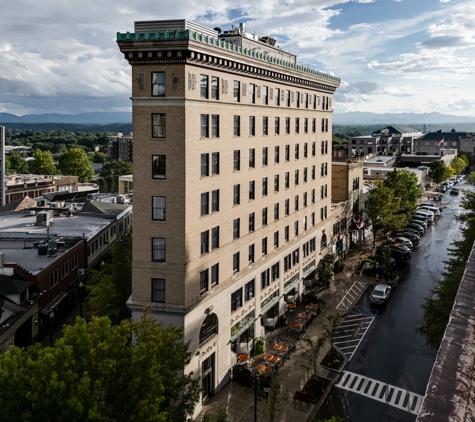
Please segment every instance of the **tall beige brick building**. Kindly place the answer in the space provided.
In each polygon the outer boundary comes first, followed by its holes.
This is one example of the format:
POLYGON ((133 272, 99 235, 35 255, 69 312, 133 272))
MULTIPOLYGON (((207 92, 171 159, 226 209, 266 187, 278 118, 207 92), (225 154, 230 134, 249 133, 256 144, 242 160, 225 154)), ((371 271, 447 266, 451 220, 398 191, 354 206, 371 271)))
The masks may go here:
POLYGON ((185 341, 190 341, 191 362, 186 369, 202 379, 204 401, 227 382, 237 354, 251 350, 255 340, 276 324, 278 317, 286 311, 288 302, 299 300, 302 293, 313 285, 315 267, 331 246, 331 159, 332 96, 340 82, 338 78, 297 64, 295 56, 274 46, 275 39, 247 34, 243 25, 221 34, 186 20, 136 22, 134 33, 118 33, 118 46, 132 67, 132 96, 134 139, 134 206, 133 289, 129 304, 134 316, 138 318, 148 304, 164 325, 173 324, 184 327, 185 341))

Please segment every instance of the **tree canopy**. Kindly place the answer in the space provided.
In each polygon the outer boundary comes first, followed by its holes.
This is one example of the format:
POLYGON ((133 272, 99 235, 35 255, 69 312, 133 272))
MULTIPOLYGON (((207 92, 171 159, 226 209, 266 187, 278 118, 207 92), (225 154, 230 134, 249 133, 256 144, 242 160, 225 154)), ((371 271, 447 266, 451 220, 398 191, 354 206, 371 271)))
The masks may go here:
POLYGON ((461 157, 457 157, 452 160, 451 165, 455 172, 455 174, 462 174, 465 169, 467 165, 466 161, 461 157))
POLYGON ((391 172, 389 172, 386 178, 383 182, 383 186, 390 188, 393 192, 394 197, 399 205, 399 212, 409 216, 416 209, 418 202, 422 195, 421 190, 418 185, 418 180, 416 174, 406 169, 395 169, 391 172))
POLYGON ((160 322, 146 313, 138 322, 127 320, 116 326, 112 326, 108 318, 93 317, 90 323, 78 317, 74 326, 65 326, 63 338, 59 339, 53 347, 44 348, 38 343, 25 349, 11 346, 6 353, 0 356, 0 384, 5 387, 0 389, 0 404, 2 420, 40 422, 50 421, 61 422, 117 422, 121 421, 140 422, 184 422, 189 420, 187 414, 192 414, 199 397, 199 381, 192 378, 192 374, 179 374, 190 360, 187 342, 183 343, 183 330, 172 326, 163 329, 160 322), (132 332, 136 342, 129 341, 132 332))
POLYGON ((41 151, 40 149, 36 149, 33 154, 34 160, 29 162, 29 169, 32 174, 38 174, 53 175, 58 174, 58 170, 55 165, 53 161, 53 157, 50 151, 41 151))
POLYGON ((94 173, 91 161, 89 159, 86 152, 80 148, 72 148, 67 152, 59 157, 59 168, 63 175, 69 175, 78 176, 79 182, 86 182, 92 180, 94 173))
POLYGON ((5 156, 5 163, 6 173, 21 174, 29 174, 29 168, 28 164, 23 157, 23 155, 17 151, 11 149, 10 153, 5 156))
POLYGON ((432 162, 429 169, 428 173, 428 177, 435 183, 440 183, 443 181, 447 179, 451 176, 450 172, 448 168, 442 160, 435 160, 437 161, 432 162))

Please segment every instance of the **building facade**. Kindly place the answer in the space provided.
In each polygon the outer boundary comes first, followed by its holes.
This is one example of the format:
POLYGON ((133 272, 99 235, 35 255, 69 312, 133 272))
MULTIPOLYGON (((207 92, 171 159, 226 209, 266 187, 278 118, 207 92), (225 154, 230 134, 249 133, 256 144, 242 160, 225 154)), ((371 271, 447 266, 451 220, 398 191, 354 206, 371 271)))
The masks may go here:
POLYGON ((419 155, 441 155, 441 150, 448 149, 454 149, 459 152, 466 152, 475 153, 475 133, 467 132, 458 132, 453 129, 449 132, 430 132, 418 138, 415 142, 415 153, 419 155))
POLYGON ((203 402, 229 380, 230 371, 238 353, 252 350, 254 340, 264 334, 286 310, 286 301, 297 300, 304 291, 304 279, 313 277, 318 260, 331 248, 331 157, 332 95, 341 82, 337 78, 296 64, 295 57, 273 46, 271 39, 247 34, 244 25, 223 34, 187 21, 136 22, 134 33, 118 33, 118 46, 132 67, 132 97, 134 136, 134 195, 133 284, 129 307, 137 319, 148 305, 156 317, 164 323, 184 327, 184 341, 190 341, 192 360, 186 369, 202 380, 203 402))
POLYGON ((112 161, 119 161, 132 162, 133 152, 133 134, 131 133, 128 135, 124 136, 123 133, 117 133, 116 136, 109 137, 108 150, 107 160, 112 161))

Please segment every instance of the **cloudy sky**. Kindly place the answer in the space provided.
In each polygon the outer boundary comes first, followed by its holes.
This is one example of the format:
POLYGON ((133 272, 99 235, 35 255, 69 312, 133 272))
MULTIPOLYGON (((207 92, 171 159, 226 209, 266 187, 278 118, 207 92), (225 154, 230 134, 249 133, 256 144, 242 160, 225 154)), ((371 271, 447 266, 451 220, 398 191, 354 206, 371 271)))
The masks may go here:
POLYGON ((34 113, 78 113, 96 111, 130 111, 130 67, 120 54, 115 40, 117 32, 133 31, 134 21, 187 18, 212 28, 218 26, 224 30, 245 21, 250 32, 276 37, 281 48, 297 54, 300 62, 339 76, 342 82, 335 96, 335 112, 357 111, 386 112, 437 112, 464 116, 475 114, 475 0, 241 0, 237 2, 228 0, 180 0, 176 1, 154 0, 80 0, 16 0, 3 7, 0 16, 0 111, 20 115, 34 113))

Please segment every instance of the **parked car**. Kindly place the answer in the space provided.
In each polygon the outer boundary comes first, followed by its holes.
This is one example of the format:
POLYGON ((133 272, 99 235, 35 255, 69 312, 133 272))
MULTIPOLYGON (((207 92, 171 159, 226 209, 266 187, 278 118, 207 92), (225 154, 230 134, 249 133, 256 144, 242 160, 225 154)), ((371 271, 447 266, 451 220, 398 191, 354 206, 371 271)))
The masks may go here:
POLYGON ((377 305, 385 305, 388 301, 390 297, 391 293, 391 286, 384 284, 378 284, 374 287, 373 291, 370 296, 370 300, 372 304, 377 305))
POLYGON ((452 188, 450 191, 450 195, 458 195, 459 193, 459 189, 455 188, 452 188))
POLYGON ((376 250, 377 254, 381 255, 386 248, 390 248, 391 252, 391 257, 394 258, 397 263, 403 263, 410 262, 412 259, 411 253, 410 249, 403 245, 395 246, 397 245, 385 245, 378 247, 376 250))
MULTIPOLYGON (((386 262, 384 262, 384 257, 380 255, 374 255, 367 258, 369 259, 376 262, 381 265, 382 265, 386 262)), ((393 266, 396 262, 396 260, 395 259, 391 257, 390 260, 390 262, 393 266)))
POLYGON ((442 185, 439 189, 440 192, 445 193, 448 189, 446 186, 442 185))
POLYGON ((404 237, 408 239, 412 242, 414 246, 419 244, 420 242, 420 237, 418 233, 417 232, 403 231, 401 232, 396 232, 394 235, 397 237, 404 237))
POLYGON ((405 246, 410 249, 412 249, 414 246, 412 242, 412 241, 405 237, 399 236, 398 236, 394 238, 394 245, 398 245, 401 244, 405 246))
POLYGON ((420 225, 424 228, 427 229, 427 222, 426 220, 421 218, 422 217, 415 217, 409 222, 413 222, 420 225))
POLYGON ((409 227, 405 227, 407 228, 401 229, 405 232, 403 233, 410 233, 419 237, 420 240, 421 235, 419 231, 416 230, 409 227))
POLYGON ((419 206, 417 209, 417 211, 423 210, 424 211, 429 211, 433 213, 435 217, 441 216, 440 215, 441 213, 440 208, 437 207, 424 205, 425 206, 419 206))
POLYGON ((422 203, 417 206, 419 207, 425 207, 425 206, 438 208, 440 212, 441 210, 442 212, 442 208, 437 206, 437 204, 431 203, 422 203))
POLYGON ((414 215, 414 217, 420 217, 424 218, 426 222, 430 224, 433 222, 434 222, 434 213, 430 211, 421 209, 417 209, 414 215))
POLYGON ((425 230, 422 226, 416 223, 408 223, 406 227, 409 228, 415 229, 416 230, 421 234, 423 234, 425 230))

